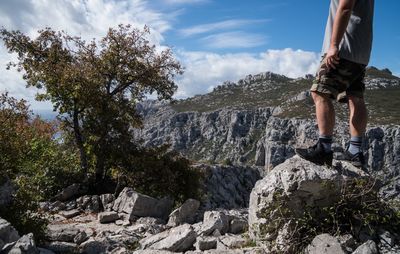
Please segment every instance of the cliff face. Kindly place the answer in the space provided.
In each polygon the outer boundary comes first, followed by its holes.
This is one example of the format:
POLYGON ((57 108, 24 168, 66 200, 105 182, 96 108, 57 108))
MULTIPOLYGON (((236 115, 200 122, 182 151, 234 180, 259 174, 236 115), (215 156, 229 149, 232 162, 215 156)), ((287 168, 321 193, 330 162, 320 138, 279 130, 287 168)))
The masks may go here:
MULTIPOLYGON (((145 140, 145 145, 158 145, 169 141, 174 149, 194 160, 210 162, 225 163, 229 161, 235 164, 241 164, 261 166, 267 169, 275 166, 294 155, 294 148, 308 146, 314 143, 317 138, 317 127, 314 120, 302 119, 284 119, 274 116, 275 108, 260 108, 253 110, 222 109, 210 112, 175 112, 167 105, 159 105, 152 108, 152 112, 146 115, 143 129, 136 131, 138 135, 145 140)), ((372 171, 383 171, 391 177, 398 175, 400 163, 400 126, 380 126, 369 128, 366 134, 366 140, 364 147, 367 153, 369 166, 372 171)), ((348 129, 345 123, 341 122, 336 127, 334 149, 339 153, 346 146, 349 138, 348 129)))
POLYGON ((225 162, 229 161, 237 163, 250 163, 254 162, 257 142, 263 135, 268 120, 274 112, 274 108, 260 108, 253 110, 239 110, 226 108, 210 112, 198 113, 200 112, 177 112, 167 105, 157 104, 147 111, 149 105, 143 106, 145 120, 143 129, 137 131, 137 135, 145 140, 145 145, 159 145, 165 142, 171 142, 172 148, 181 152, 190 158, 197 161, 208 162, 225 162))

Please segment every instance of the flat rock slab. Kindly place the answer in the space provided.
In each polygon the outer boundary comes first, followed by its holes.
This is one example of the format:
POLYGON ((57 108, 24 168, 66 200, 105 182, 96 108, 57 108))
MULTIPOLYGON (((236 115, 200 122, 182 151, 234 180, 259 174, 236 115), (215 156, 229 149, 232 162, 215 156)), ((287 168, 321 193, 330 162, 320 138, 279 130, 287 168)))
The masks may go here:
POLYGON ((47 240, 53 241, 68 242, 74 242, 74 239, 76 235, 80 232, 79 228, 75 227, 75 225, 71 224, 58 224, 54 225, 48 225, 46 235, 47 240))
POLYGON ((141 247, 143 249, 150 249, 165 250, 177 252, 181 251, 185 251, 191 248, 195 242, 196 238, 196 233, 193 228, 190 224, 184 224, 177 227, 167 230, 155 235, 145 238, 140 241, 141 247))
POLYGON ((227 235, 220 236, 218 239, 218 241, 222 244, 218 244, 218 246, 224 245, 223 246, 231 249, 240 248, 246 244, 248 240, 242 236, 241 235, 225 234, 227 235))
POLYGON ((119 219, 119 216, 117 212, 102 212, 98 214, 98 219, 100 223, 108 223, 113 222, 119 219))
POLYGON ((216 249, 217 247, 217 237, 209 236, 198 236, 195 243, 196 250, 205 251, 203 250, 216 249))
POLYGON ((74 243, 64 242, 60 242, 56 241, 54 242, 50 242, 47 246, 46 244, 45 248, 52 251, 56 253, 76 253, 78 249, 78 245, 74 243))
POLYGON ((60 211, 62 212, 58 213, 67 219, 75 217, 79 215, 80 215, 81 212, 79 210, 75 209, 67 211, 60 211))

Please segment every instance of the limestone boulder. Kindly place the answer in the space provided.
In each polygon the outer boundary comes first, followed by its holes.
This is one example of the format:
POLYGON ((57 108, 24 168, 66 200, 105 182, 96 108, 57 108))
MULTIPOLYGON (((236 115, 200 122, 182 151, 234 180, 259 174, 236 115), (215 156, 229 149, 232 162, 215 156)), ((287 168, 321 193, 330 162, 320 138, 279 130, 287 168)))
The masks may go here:
POLYGON ((200 202, 198 200, 192 199, 187 199, 180 207, 176 209, 169 215, 169 219, 167 225, 172 226, 177 226, 184 223, 192 223, 196 212, 200 206, 200 202))
POLYGON ((193 247, 196 240, 196 233, 191 225, 186 223, 181 225, 162 232, 158 234, 140 240, 141 249, 146 249, 165 250, 169 251, 180 252, 188 250, 193 247))
POLYGON ((125 213, 129 215, 129 220, 134 220, 136 216, 143 217, 149 216, 152 217, 167 218, 171 210, 173 203, 172 199, 166 198, 159 200, 155 198, 139 193, 135 191, 131 188, 125 187, 114 202, 113 210, 120 213, 125 213))
POLYGON ((308 254, 346 254, 347 252, 343 250, 343 249, 339 241, 334 237, 328 234, 322 234, 317 236, 316 236, 308 247, 306 248, 305 253, 308 254))
POLYGON ((285 238, 282 234, 290 235, 291 230, 288 224, 284 229, 286 222, 281 218, 290 216, 295 217, 301 217, 310 207, 319 208, 325 207, 331 205, 336 201, 335 197, 339 197, 341 189, 349 180, 360 177, 367 177, 362 171, 348 164, 335 161, 333 167, 320 166, 302 159, 298 156, 294 156, 267 173, 265 177, 257 182, 251 193, 249 207, 249 216, 248 221, 250 238, 256 241, 259 245, 267 248, 271 247, 271 243, 277 239, 278 235, 282 235, 279 240, 281 241, 281 245, 285 246, 285 238), (279 231, 286 230, 286 233, 279 231))

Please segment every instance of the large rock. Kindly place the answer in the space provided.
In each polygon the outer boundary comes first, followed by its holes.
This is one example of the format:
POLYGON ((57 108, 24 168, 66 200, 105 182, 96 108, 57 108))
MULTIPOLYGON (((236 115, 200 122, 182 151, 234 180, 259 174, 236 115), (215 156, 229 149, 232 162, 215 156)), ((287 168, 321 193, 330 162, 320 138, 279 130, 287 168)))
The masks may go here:
POLYGON ((117 212, 102 212, 98 214, 98 219, 100 223, 106 223, 113 222, 119 219, 119 216, 117 212))
MULTIPOLYGON (((249 236, 261 246, 270 247, 270 243, 276 239, 285 225, 285 218, 290 217, 302 217, 304 212, 311 207, 316 208, 320 208, 328 206, 335 202, 335 198, 340 196, 341 187, 346 184, 346 181, 354 177, 361 177, 364 173, 360 170, 349 165, 351 164, 335 162, 335 168, 328 168, 324 166, 319 166, 295 156, 287 160, 273 169, 262 179, 257 182, 250 196, 249 213, 249 236)), ((286 227, 286 234, 290 235, 290 227, 286 227)), ((285 237, 280 237, 280 239, 285 239, 285 237)))
POLYGON ((12 225, 7 221, 1 218, 0 219, 0 251, 4 245, 9 243, 17 241, 20 237, 18 233, 12 225))
POLYGON ((368 241, 359 246, 352 254, 377 254, 379 253, 375 242, 371 240, 368 240, 368 241))
POLYGON ((169 215, 169 219, 167 225, 172 226, 177 226, 184 223, 192 223, 194 219, 195 212, 196 212, 200 205, 200 201, 193 199, 187 199, 180 207, 176 209, 169 215))
POLYGON ((338 240, 334 237, 328 234, 323 234, 316 236, 308 247, 306 248, 305 253, 308 254, 346 254, 338 240))
POLYGON ((143 194, 138 193, 131 188, 124 188, 117 198, 114 202, 113 210, 119 212, 127 213, 132 220, 136 217, 134 216, 144 217, 148 216, 152 217, 167 218, 170 212, 172 207, 172 203, 170 199, 163 199, 159 200, 143 194))
POLYGON ((46 236, 48 240, 52 241, 67 242, 74 242, 74 238, 77 236, 80 231, 76 226, 72 225, 64 224, 59 224, 61 225, 56 224, 52 225, 51 224, 47 226, 46 236))
POLYGON ((199 235, 203 235, 206 236, 210 235, 215 231, 213 230, 218 230, 223 234, 229 231, 229 221, 228 217, 224 212, 220 211, 206 211, 204 214, 203 223, 200 230, 199 235))
POLYGON ((67 201, 82 194, 83 192, 82 187, 80 184, 76 184, 76 183, 67 187, 57 194, 53 199, 61 201, 67 201))
POLYGON ((140 241, 141 249, 148 249, 165 250, 177 252, 182 251, 186 251, 192 247, 196 240, 196 233, 193 228, 190 224, 183 224, 179 226, 171 229, 149 237, 145 238, 140 241))
POLYGON ((30 234, 25 235, 13 244, 8 247, 7 249, 2 251, 1 253, 12 254, 39 254, 39 250, 36 246, 32 233, 28 233, 30 234))

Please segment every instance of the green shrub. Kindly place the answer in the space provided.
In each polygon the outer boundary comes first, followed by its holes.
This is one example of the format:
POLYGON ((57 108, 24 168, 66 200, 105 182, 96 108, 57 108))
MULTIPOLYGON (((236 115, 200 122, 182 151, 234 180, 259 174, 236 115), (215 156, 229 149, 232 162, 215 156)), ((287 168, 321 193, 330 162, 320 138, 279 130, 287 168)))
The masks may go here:
POLYGON ((204 177, 201 172, 191 167, 191 161, 187 159, 174 150, 168 152, 169 144, 165 144, 158 147, 142 148, 133 156, 129 160, 131 167, 126 167, 118 169, 116 174, 120 179, 124 179, 125 185, 131 187, 141 193, 154 197, 160 198, 168 195, 174 198, 176 202, 176 206, 183 203, 186 199, 191 198, 200 199, 200 191, 201 183, 204 177))
POLYGON ((29 179, 23 176, 16 180, 19 187, 14 198, 12 203, 8 206, 0 209, 0 217, 4 218, 13 225, 20 235, 28 234, 29 233, 33 233, 37 244, 43 243, 45 239, 45 230, 48 223, 47 219, 41 214, 37 213, 38 209, 38 204, 37 200, 35 200, 30 191, 26 191, 25 187, 29 186, 29 179))

